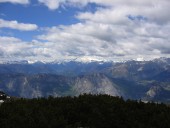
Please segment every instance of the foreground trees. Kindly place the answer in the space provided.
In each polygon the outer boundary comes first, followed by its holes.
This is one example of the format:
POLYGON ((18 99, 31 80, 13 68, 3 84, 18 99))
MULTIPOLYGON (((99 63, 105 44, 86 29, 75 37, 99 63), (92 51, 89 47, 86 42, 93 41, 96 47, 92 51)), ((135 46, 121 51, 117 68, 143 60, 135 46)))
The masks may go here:
POLYGON ((3 128, 47 128, 75 128, 79 127, 96 128, 156 128, 170 128, 170 108, 163 104, 159 104, 149 103, 146 104, 140 101, 139 102, 130 100, 124 101, 122 98, 105 95, 85 95, 87 94, 76 97, 65 97, 55 98, 51 97, 47 98, 31 99, 21 99, 2 104, 0 107, 0 127, 3 128))

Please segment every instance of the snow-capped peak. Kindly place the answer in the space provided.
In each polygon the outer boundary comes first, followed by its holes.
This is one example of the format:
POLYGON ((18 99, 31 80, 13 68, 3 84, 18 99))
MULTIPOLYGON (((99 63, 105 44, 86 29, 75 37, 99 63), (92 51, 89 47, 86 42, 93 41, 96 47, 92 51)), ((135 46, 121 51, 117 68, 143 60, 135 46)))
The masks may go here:
POLYGON ((144 61, 144 58, 143 57, 139 57, 135 60, 138 61, 144 61))

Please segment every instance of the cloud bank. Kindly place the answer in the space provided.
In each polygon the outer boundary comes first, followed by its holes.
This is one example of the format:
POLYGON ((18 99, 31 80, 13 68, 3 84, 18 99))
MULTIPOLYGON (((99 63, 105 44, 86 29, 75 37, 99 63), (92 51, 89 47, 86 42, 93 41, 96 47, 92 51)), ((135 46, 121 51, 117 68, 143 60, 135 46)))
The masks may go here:
POLYGON ((22 31, 32 31, 37 29, 39 27, 37 25, 33 24, 18 23, 18 21, 9 21, 1 19, 0 20, 0 28, 7 28, 14 29, 22 31))
MULTIPOLYGON (((62 25, 45 28, 43 28, 43 34, 39 34, 33 41, 29 42, 25 42, 21 40, 14 37, 0 37, 0 54, 5 58, 24 58, 28 60, 38 60, 49 61, 67 59, 73 59, 78 58, 86 60, 92 59, 95 60, 122 60, 135 59, 142 56, 145 60, 152 59, 158 57, 170 57, 170 15, 169 16, 170 8, 170 4, 169 0, 141 0, 143 1, 135 0, 89 0, 37 0, 52 10, 58 9, 61 5, 66 7, 74 6, 74 7, 78 6, 82 8, 88 4, 93 3, 99 8, 94 12, 89 11, 85 12, 77 12, 75 16, 79 23, 67 25, 62 25)), ((0 19, 0 27, 5 27, 25 31, 34 30, 38 28, 35 24, 27 24, 19 23, 16 21, 7 21, 0 19)))
POLYGON ((150 0, 152 1, 145 0, 141 1, 131 0, 127 1, 123 0, 108 0, 104 1, 100 0, 84 0, 80 1, 76 0, 61 1, 53 0, 57 2, 57 6, 51 8, 47 5, 51 9, 57 9, 60 4, 66 4, 70 3, 74 4, 79 3, 83 5, 90 3, 95 3, 101 5, 108 6, 104 8, 100 8, 95 12, 82 12, 77 14, 76 17, 78 19, 82 22, 68 26, 56 26, 47 29, 45 34, 38 36, 38 40, 39 39, 47 41, 54 42, 60 47, 58 50, 62 50, 65 56, 77 56, 81 57, 86 56, 93 56, 98 57, 103 59, 107 58, 111 59, 116 58, 121 58, 128 59, 135 58, 138 56, 142 56, 145 58, 152 58, 164 56, 169 56, 170 42, 169 44, 170 38, 169 36, 170 32, 170 16, 168 13, 170 10, 170 3, 168 0, 158 1, 150 0))
POLYGON ((11 2, 9 3, 20 4, 29 4, 29 0, 0 0, 0 3, 11 2))

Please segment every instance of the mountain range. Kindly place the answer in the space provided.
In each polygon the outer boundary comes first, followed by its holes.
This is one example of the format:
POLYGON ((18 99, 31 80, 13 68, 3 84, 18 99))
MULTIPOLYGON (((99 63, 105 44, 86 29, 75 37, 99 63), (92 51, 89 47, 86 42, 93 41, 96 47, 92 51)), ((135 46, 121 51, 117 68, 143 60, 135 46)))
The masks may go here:
POLYGON ((39 97, 46 97, 50 95, 55 96, 76 96, 80 94, 86 93, 97 94, 107 94, 115 96, 121 96, 127 99, 140 99, 144 101, 165 102, 170 103, 170 58, 161 58, 148 61, 134 61, 134 60, 123 62, 109 62, 95 61, 91 61, 87 63, 76 61, 60 62, 45 63, 41 62, 31 63, 31 64, 26 61, 18 62, 12 62, 4 63, 0 64, 0 90, 10 95, 18 97, 32 98, 39 97))

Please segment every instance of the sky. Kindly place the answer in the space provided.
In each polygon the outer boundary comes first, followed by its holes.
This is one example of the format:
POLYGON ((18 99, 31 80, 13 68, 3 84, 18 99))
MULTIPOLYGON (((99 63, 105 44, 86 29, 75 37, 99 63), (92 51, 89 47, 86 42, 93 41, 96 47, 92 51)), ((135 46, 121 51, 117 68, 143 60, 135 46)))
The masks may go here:
POLYGON ((119 61, 132 59, 143 60, 148 60, 161 57, 170 57, 170 1, 168 0, 0 0, 0 62, 9 61, 14 61, 27 60, 31 62, 42 61, 49 62, 53 61, 74 60, 80 60, 87 61, 91 60, 106 61, 119 61))

